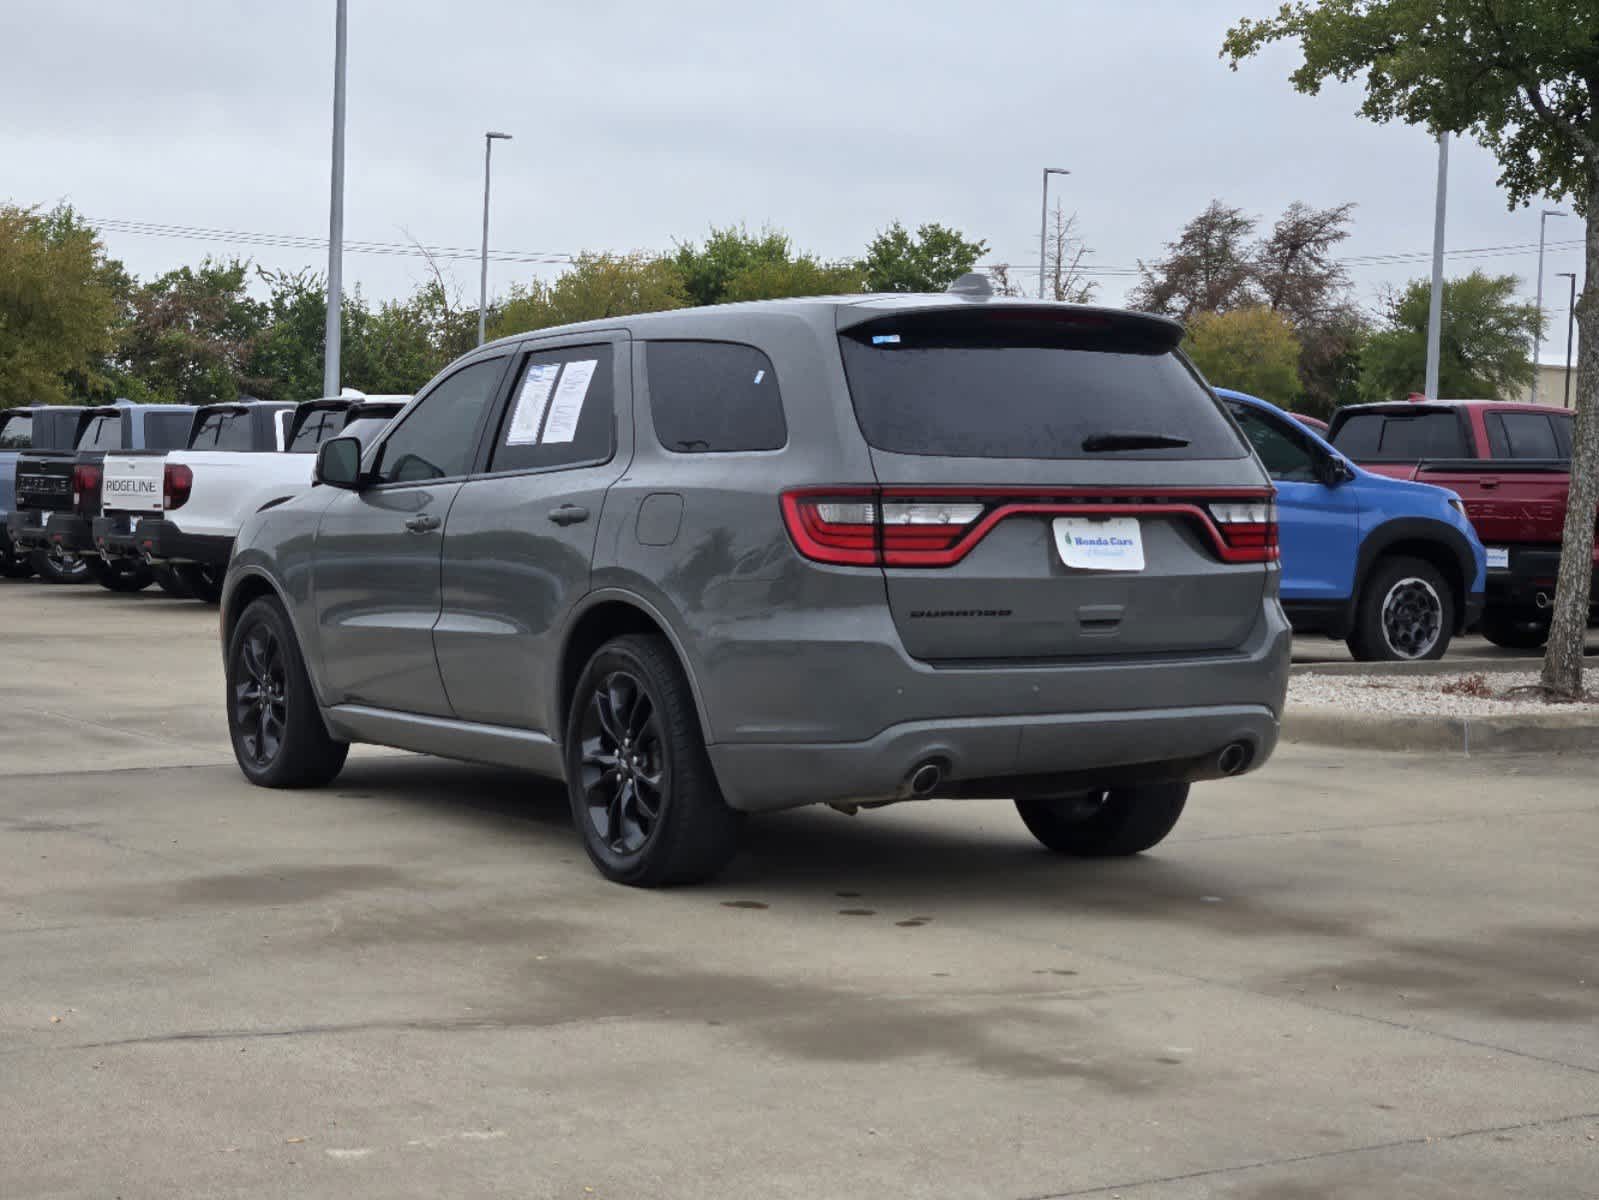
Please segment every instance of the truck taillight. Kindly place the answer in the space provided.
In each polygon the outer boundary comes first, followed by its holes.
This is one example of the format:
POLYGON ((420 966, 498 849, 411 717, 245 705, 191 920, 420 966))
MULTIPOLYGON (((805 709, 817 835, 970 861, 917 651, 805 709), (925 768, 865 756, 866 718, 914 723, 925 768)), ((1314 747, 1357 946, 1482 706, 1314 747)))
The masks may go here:
POLYGON ((1275 502, 1270 500, 1212 503, 1208 507, 1225 543, 1224 557, 1233 562, 1272 562, 1279 558, 1278 526, 1275 502))
POLYGON ((74 467, 72 478, 72 502, 75 509, 91 499, 101 485, 102 471, 100 466, 91 464, 79 464, 74 467))
POLYGON ((189 499, 192 487, 193 478, 191 469, 183 464, 166 463, 163 472, 163 507, 167 510, 179 508, 189 499))

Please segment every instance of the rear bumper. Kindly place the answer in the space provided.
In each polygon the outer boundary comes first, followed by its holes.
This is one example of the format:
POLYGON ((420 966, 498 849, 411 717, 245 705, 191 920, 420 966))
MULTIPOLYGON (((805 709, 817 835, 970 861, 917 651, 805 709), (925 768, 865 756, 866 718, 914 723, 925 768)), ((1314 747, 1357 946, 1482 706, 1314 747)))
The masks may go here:
POLYGON ((206 565, 225 566, 231 554, 233 540, 227 537, 186 533, 164 517, 142 517, 135 528, 130 517, 113 515, 97 518, 93 524, 94 547, 111 556, 134 556, 159 561, 197 562, 206 565))
POLYGON ((22 552, 57 546, 66 551, 82 553, 92 549, 92 534, 90 520, 71 512, 29 510, 10 513, 7 518, 7 532, 13 544, 22 552))
POLYGON ((870 740, 858 743, 719 745, 708 747, 724 795, 731 806, 744 811, 768 811, 826 802, 871 802, 911 798, 910 776, 924 763, 938 764, 943 779, 931 795, 1002 797, 1166 781, 1195 781, 1223 776, 1218 760, 1224 748, 1241 743, 1247 750, 1246 770, 1265 762, 1276 746, 1280 721, 1267 706, 1236 706, 924 722, 895 725, 870 740))
MULTIPOLYGON (((1509 568, 1490 568, 1487 574, 1486 593, 1487 608, 1536 611, 1540 594, 1552 602, 1558 577, 1561 553, 1559 546, 1510 546, 1509 551, 1509 568)), ((1599 606, 1599 564, 1594 568, 1592 597, 1594 605, 1599 606)))

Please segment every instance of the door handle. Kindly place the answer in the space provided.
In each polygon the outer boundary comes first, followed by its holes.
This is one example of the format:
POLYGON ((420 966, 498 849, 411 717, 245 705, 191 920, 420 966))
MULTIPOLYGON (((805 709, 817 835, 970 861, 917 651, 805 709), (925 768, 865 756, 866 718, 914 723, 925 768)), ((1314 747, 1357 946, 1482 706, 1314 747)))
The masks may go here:
POLYGON ((438 517, 429 515, 421 515, 408 519, 405 523, 405 528, 410 532, 420 534, 427 533, 439 528, 441 522, 438 517))
POLYGON ((588 509, 578 505, 566 504, 550 511, 548 515, 549 519, 558 525, 565 526, 585 522, 590 516, 588 509))

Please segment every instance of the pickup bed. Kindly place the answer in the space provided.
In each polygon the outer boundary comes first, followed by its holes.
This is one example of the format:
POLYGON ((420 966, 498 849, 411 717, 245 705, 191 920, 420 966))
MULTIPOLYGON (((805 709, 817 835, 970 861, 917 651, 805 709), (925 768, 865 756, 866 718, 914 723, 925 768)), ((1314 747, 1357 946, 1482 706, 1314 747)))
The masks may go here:
MULTIPOLYGON (((1487 553, 1486 605, 1480 629, 1489 640, 1506 647, 1535 648, 1547 638, 1566 515, 1573 414, 1567 410, 1509 402, 1444 400, 1371 404, 1345 408, 1334 416, 1329 434, 1333 445, 1366 469, 1391 477, 1438 485, 1459 494, 1487 553)), ((1594 549, 1595 600, 1599 602, 1599 546, 1594 549)))
POLYGON ((93 542, 103 556, 135 556, 148 563, 171 566, 189 592, 203 599, 215 600, 238 531, 246 518, 261 508, 283 500, 310 486, 316 446, 337 435, 371 436, 406 404, 410 397, 332 398, 282 406, 256 402, 209 406, 197 413, 189 446, 164 455, 119 454, 106 457, 104 510, 92 527, 93 542))
POLYGON ((113 590, 136 591, 152 583, 153 575, 138 559, 103 560, 93 555, 92 523, 100 508, 102 467, 107 451, 147 447, 162 448, 183 444, 195 411, 192 406, 136 405, 120 401, 108 406, 67 410, 70 436, 60 438, 68 448, 58 449, 33 448, 19 453, 15 469, 15 510, 7 515, 7 531, 16 548, 28 553, 38 574, 53 582, 79 582, 92 577, 113 590))

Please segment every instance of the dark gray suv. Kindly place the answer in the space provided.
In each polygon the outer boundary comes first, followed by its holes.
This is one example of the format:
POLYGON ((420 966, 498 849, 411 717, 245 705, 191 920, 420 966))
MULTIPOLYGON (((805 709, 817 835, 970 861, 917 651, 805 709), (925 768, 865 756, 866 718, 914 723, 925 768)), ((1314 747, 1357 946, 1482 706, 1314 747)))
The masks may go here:
POLYGON ((1154 846, 1177 822, 1191 782, 1249 771, 1273 751, 1286 685, 1289 632, 1278 602, 1276 522, 1270 482, 1235 425, 1178 351, 1180 326, 1146 314, 995 299, 976 288, 965 294, 802 299, 633 316, 503 339, 465 356, 426 387, 365 455, 351 438, 323 444, 315 488, 246 522, 226 579, 222 625, 232 743, 245 776, 263 786, 323 785, 341 770, 349 742, 377 743, 564 777, 589 855, 608 878, 641 886, 706 878, 731 858, 742 814, 822 802, 853 809, 928 797, 1009 797, 1042 843, 1070 855, 1126 855, 1154 846))

